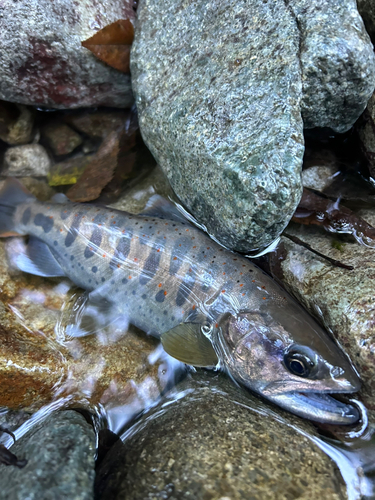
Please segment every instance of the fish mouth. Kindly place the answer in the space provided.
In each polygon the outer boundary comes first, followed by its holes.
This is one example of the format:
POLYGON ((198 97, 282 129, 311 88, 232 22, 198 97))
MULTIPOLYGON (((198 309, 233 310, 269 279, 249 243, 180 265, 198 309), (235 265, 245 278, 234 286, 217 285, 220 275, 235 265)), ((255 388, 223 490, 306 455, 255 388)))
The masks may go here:
POLYGON ((356 423, 361 417, 360 413, 356 406, 339 401, 326 393, 319 393, 290 392, 266 397, 279 406, 299 416, 313 421, 335 425, 350 425, 356 423))

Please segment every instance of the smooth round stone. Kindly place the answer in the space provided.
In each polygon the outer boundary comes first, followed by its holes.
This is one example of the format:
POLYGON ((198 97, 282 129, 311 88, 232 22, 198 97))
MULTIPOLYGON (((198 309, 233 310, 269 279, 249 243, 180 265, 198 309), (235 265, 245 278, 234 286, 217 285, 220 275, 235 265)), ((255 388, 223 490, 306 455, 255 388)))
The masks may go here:
POLYGON ((316 437, 316 432, 312 425, 265 403, 254 396, 236 387, 222 375, 198 373, 193 378, 182 383, 179 387, 180 392, 172 394, 152 411, 139 420, 125 435, 124 442, 118 441, 108 453, 97 472, 95 489, 98 500, 127 498, 133 500, 160 499, 178 500, 184 499, 225 500, 284 500, 322 498, 336 500, 347 498, 344 483, 336 466, 307 436, 316 437))

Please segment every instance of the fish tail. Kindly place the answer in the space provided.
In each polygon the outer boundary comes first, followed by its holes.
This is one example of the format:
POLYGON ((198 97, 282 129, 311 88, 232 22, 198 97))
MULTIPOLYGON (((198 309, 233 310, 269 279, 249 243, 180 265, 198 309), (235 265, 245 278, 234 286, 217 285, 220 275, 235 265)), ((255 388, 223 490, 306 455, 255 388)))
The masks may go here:
POLYGON ((16 230, 14 216, 17 206, 26 202, 34 201, 36 199, 20 182, 13 178, 8 178, 0 191, 0 237, 15 236, 13 235, 21 234, 16 230))

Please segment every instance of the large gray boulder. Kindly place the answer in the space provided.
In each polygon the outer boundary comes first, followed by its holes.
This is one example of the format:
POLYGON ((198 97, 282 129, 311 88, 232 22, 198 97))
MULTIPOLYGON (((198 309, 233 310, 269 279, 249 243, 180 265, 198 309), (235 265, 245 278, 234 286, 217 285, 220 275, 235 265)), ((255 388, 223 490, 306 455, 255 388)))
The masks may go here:
POLYGON ((284 228, 298 204, 301 193, 300 171, 303 153, 302 121, 300 112, 301 76, 299 58, 299 34, 294 17, 284 2, 234 2, 230 0, 216 0, 205 2, 166 0, 162 1, 144 0, 138 10, 138 20, 131 62, 132 79, 143 138, 170 181, 177 195, 196 218, 207 227, 208 232, 229 247, 244 252, 268 245, 284 228))
POLYGON ((98 30, 119 19, 134 18, 133 0, 90 0, 86 1, 64 0, 22 0, 16 2, 12 0, 3 0, 0 4, 0 65, 1 69, 0 88, 0 99, 19 103, 57 108, 68 108, 103 105, 121 107, 128 107, 133 101, 131 92, 130 77, 108 66, 99 60, 90 52, 81 46, 81 42, 92 36, 98 30))
POLYGON ((300 52, 303 88, 302 113, 305 128, 322 127, 329 127, 338 132, 344 132, 350 129, 364 110, 375 87, 375 57, 373 47, 357 9, 356 0, 289 0, 288 2, 295 16, 301 36, 301 48, 300 52))

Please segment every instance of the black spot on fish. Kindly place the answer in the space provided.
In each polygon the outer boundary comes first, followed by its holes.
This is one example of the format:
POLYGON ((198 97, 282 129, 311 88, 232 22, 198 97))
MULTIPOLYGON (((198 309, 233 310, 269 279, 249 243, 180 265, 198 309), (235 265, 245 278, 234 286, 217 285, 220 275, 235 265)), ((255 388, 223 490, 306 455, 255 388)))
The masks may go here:
POLYGON ((193 270, 190 272, 188 271, 185 275, 185 276, 178 290, 176 298, 176 306, 181 307, 185 302, 189 296, 193 287, 194 287, 195 281, 195 274, 193 270))
POLYGON ((142 299, 146 299, 147 297, 146 293, 145 295, 144 293, 142 296, 142 299))
POLYGON ((165 295, 164 290, 160 290, 157 294, 156 293, 155 300, 160 303, 164 302, 165 298, 165 295))
POLYGON ((95 250, 99 248, 101 244, 102 238, 102 228, 98 225, 104 223, 105 219, 104 214, 98 214, 94 219, 94 224, 96 224, 93 231, 88 244, 85 249, 84 253, 84 257, 87 259, 91 257, 95 254, 95 250))
POLYGON ((97 266, 93 266, 92 268, 92 272, 95 273, 96 273, 98 269, 97 266))
POLYGON ((114 270, 118 267, 118 265, 123 263, 126 259, 130 251, 131 245, 132 231, 128 230, 124 236, 120 238, 114 253, 113 257, 110 262, 110 268, 114 270))
POLYGON ((147 284, 155 275, 159 267, 161 255, 160 249, 160 245, 156 243, 151 250, 149 255, 146 260, 139 279, 140 284, 143 285, 147 284))
POLYGON ((75 257, 73 256, 75 255, 71 255, 70 260, 73 261, 75 257))
POLYGON ((35 215, 34 221, 35 225, 42 227, 43 231, 46 233, 50 232, 54 224, 54 223, 53 219, 42 214, 43 213, 39 213, 35 215))
POLYGON ((102 276, 101 281, 104 282, 105 280, 104 276, 103 278, 102 276))
POLYGON ((74 217, 72 224, 69 229, 67 235, 65 239, 65 247, 69 247, 73 244, 77 237, 79 231, 78 230, 83 216, 83 212, 77 212, 74 217))
POLYGON ((134 289, 132 292, 132 295, 136 295, 136 291, 134 289))
POLYGON ((28 209, 27 207, 23 213, 21 221, 23 225, 24 224, 25 225, 29 223, 31 216, 31 209, 29 206, 28 209))
POLYGON ((167 311, 165 309, 163 313, 165 315, 167 315, 167 311))
POLYGON ((55 247, 56 245, 57 247, 58 243, 55 239, 54 244, 55 247))
POLYGON ((187 254, 191 246, 190 238, 178 238, 172 249, 171 256, 169 271, 169 274, 172 276, 176 275, 184 259, 183 257, 187 254))
POLYGON ((124 283, 125 285, 128 281, 128 279, 124 278, 122 280, 123 285, 124 283))

